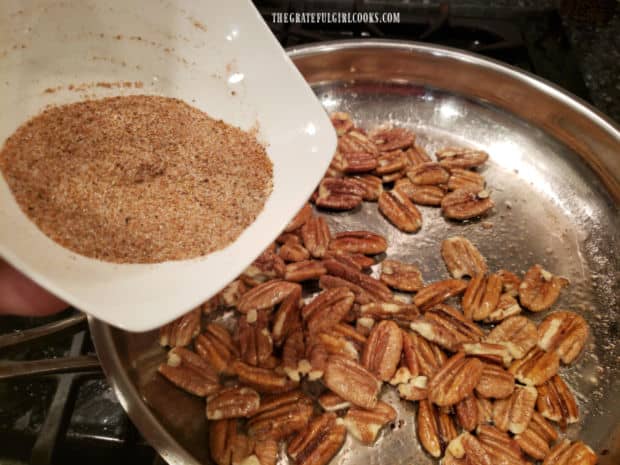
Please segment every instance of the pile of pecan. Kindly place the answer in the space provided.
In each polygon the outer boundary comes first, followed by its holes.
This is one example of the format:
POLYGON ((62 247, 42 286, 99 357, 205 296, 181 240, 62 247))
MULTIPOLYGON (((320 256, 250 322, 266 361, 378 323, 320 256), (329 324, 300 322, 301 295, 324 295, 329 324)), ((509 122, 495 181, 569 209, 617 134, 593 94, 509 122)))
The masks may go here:
POLYGON ((350 115, 340 111, 330 116, 338 135, 338 147, 328 170, 311 199, 318 208, 341 211, 354 209, 364 201, 378 201, 379 211, 395 226, 401 231, 411 233, 418 231, 422 225, 422 216, 415 204, 440 207, 444 216, 449 219, 464 220, 483 215, 494 206, 483 176, 475 171, 488 160, 488 154, 480 150, 450 147, 437 151, 435 155, 437 161, 433 161, 423 148, 415 144, 416 138, 414 133, 404 128, 377 128, 367 134, 363 129, 355 127, 350 115))
MULTIPOLYGON (((544 465, 593 465, 597 456, 584 442, 561 439, 556 429, 578 421, 579 415, 574 395, 558 373, 562 364, 571 364, 581 353, 589 333, 587 322, 576 313, 556 309, 537 325, 526 315, 550 309, 568 282, 534 264, 522 278, 507 270, 490 270, 478 249, 465 237, 453 236, 442 242, 441 254, 451 278, 427 284, 416 265, 388 259, 375 263, 377 256, 386 253, 389 243, 381 236, 369 231, 331 232, 326 221, 307 203, 278 238, 247 270, 208 303, 160 329, 160 345, 170 347, 167 361, 158 371, 182 390, 206 398, 210 453, 217 465, 275 465, 280 453, 286 453, 297 465, 325 465, 338 453, 348 433, 363 445, 373 445, 384 426, 398 419, 394 407, 380 400, 382 391, 395 388, 403 401, 417 403, 416 431, 423 450, 446 465, 523 465, 541 460, 544 465), (235 317, 217 320, 223 314, 235 317)), ((392 153, 403 145, 392 143, 392 153)))

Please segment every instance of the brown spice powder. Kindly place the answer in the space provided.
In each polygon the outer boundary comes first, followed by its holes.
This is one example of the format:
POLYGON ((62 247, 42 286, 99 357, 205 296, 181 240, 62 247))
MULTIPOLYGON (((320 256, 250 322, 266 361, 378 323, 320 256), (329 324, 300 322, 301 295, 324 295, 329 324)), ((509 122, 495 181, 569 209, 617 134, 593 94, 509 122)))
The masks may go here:
POLYGON ((235 240, 257 217, 271 192, 273 166, 264 149, 253 135, 219 121, 177 99, 145 95, 105 98, 49 108, 20 127, 6 142, 0 154, 0 168, 21 208, 45 234, 68 249, 93 258, 120 263, 147 263, 194 258, 221 249, 235 240))

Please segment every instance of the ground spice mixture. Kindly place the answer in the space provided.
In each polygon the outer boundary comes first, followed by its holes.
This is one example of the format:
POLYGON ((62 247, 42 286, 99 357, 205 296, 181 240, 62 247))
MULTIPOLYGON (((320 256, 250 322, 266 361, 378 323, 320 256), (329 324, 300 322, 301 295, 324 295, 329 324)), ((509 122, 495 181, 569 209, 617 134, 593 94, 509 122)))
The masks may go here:
POLYGON ((93 258, 120 263, 147 263, 194 258, 222 248, 234 241, 257 217, 272 189, 272 164, 263 148, 253 135, 219 121, 179 100, 155 96, 125 96, 86 101, 50 108, 21 126, 6 142, 0 154, 0 168, 21 208, 45 234, 68 249, 93 258))

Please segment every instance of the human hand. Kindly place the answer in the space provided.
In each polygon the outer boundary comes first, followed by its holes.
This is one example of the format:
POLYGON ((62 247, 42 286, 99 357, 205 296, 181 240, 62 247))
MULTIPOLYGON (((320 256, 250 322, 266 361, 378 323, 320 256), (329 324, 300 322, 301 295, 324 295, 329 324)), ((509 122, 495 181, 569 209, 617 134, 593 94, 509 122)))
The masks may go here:
POLYGON ((9 314, 23 316, 44 316, 59 312, 65 309, 68 305, 58 298, 42 288, 0 258, 0 314, 9 314))

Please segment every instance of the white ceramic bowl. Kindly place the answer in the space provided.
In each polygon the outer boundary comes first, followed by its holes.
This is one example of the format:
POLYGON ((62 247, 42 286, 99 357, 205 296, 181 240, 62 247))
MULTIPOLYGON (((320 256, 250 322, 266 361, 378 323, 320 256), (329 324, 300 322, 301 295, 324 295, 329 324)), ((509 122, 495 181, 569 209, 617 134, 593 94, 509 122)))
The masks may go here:
POLYGON ((259 139, 267 144, 267 151, 274 165, 274 190, 256 221, 229 247, 198 259, 154 264, 112 264, 74 254, 46 237, 20 210, 4 179, 0 175, 0 255, 35 281, 79 309, 116 326, 133 331, 149 330, 174 319, 212 296, 240 273, 278 234, 307 199, 325 171, 336 147, 336 135, 323 108, 248 0, 229 0, 225 2, 184 0, 148 2, 138 0, 78 1, 51 2, 31 0, 4 0, 0 28, 0 144, 24 121, 38 113, 44 106, 113 95, 154 94, 180 98, 215 117, 245 129, 258 128, 259 139), (139 86, 116 86, 118 82, 143 83, 139 86), (96 83, 113 83, 110 87, 96 83))

